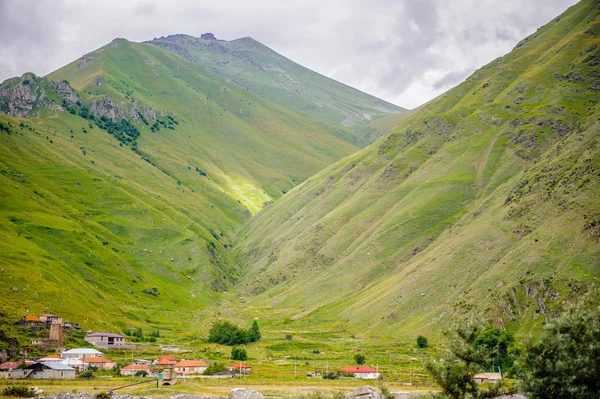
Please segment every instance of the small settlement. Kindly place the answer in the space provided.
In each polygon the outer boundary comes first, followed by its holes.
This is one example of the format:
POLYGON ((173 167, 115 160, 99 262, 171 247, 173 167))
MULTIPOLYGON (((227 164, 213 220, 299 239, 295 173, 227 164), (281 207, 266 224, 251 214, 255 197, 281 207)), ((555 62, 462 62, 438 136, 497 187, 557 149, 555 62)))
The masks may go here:
MULTIPOLYGON (((228 378, 251 374, 252 367, 242 362, 234 363, 218 371, 212 370, 210 376, 204 374, 209 367, 209 363, 201 359, 178 359, 171 355, 165 355, 155 360, 132 359, 131 363, 121 365, 105 356, 104 350, 136 350, 136 345, 127 344, 125 335, 109 332, 89 332, 83 339, 96 348, 75 348, 67 350, 63 348, 63 330, 79 330, 77 323, 63 321, 62 317, 51 314, 44 314, 39 316, 29 315, 25 316, 17 323, 43 335, 43 331, 48 330, 48 337, 30 340, 31 345, 42 346, 47 354, 50 349, 53 353, 37 359, 21 359, 17 361, 7 361, 0 364, 0 379, 42 379, 46 380, 63 379, 72 379, 86 370, 114 370, 123 376, 158 378, 164 384, 174 384, 178 378, 228 378)), ((348 366, 341 368, 341 372, 362 379, 377 379, 382 376, 378 370, 365 366, 348 366)), ((502 377, 497 373, 483 373, 475 376, 477 382, 494 382, 502 377)), ((309 378, 322 376, 322 371, 307 374, 309 378)))

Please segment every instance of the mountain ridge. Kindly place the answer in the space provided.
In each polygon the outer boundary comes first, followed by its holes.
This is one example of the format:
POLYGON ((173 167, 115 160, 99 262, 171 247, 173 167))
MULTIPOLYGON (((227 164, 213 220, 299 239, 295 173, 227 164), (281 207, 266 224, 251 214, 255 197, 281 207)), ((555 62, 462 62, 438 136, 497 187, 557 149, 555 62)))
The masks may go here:
POLYGON ((178 54, 198 65, 238 84, 268 100, 273 101, 291 111, 316 120, 343 125, 350 128, 353 143, 363 146, 372 142, 381 134, 368 126, 369 122, 390 114, 406 110, 320 74, 300 65, 250 37, 237 39, 230 41, 216 39, 213 35, 206 39, 183 34, 176 34, 143 42, 164 48, 178 54))
POLYGON ((600 274, 597 243, 582 221, 599 213, 600 205, 592 194, 597 189, 598 73, 598 3, 583 0, 518 44, 513 51, 476 71, 460 85, 419 108, 379 141, 318 173, 254 217, 244 228, 236 241, 239 260, 245 264, 245 274, 238 292, 251 307, 267 309, 275 303, 277 315, 303 315, 294 320, 300 327, 327 320, 342 320, 354 329, 368 325, 371 332, 408 334, 431 333, 448 324, 456 315, 476 309, 497 325, 526 335, 538 328, 540 321, 577 295, 580 290, 594 285, 600 274), (560 251, 559 241, 574 251, 572 255, 560 251), (551 154, 562 152, 570 156, 553 160, 551 154), (556 234, 561 224, 565 234, 556 234), (555 170, 553 178, 543 176, 555 170), (561 161, 569 168, 558 168, 561 161), (534 194, 531 181, 537 182, 534 194))

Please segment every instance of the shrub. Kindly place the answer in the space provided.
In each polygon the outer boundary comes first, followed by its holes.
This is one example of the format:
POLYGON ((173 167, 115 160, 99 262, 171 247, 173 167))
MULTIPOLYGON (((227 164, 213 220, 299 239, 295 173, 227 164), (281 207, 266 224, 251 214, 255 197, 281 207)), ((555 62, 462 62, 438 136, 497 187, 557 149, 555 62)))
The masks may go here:
POLYGON ((24 385, 12 385, 4 388, 1 395, 8 396, 12 396, 23 397, 27 398, 36 396, 34 389, 24 385))
MULTIPOLYGON (((208 339, 209 342, 217 343, 231 346, 247 344, 248 343, 258 341, 261 337, 257 322, 255 321, 249 330, 242 329, 227 321, 222 323, 215 323, 211 328, 208 339)), ((214 243, 210 242, 214 245, 214 243)))
POLYGON ((417 346, 420 348, 427 348, 428 346, 428 339, 425 337, 421 335, 419 335, 416 340, 417 346))
POLYGON ((103 391, 95 395, 95 398, 98 399, 109 399, 112 397, 107 392, 103 391))
POLYGON ((361 365, 365 364, 366 360, 366 358, 364 355, 360 354, 355 354, 353 358, 354 358, 355 362, 357 365, 361 365))
POLYGON ((78 376, 78 378, 85 379, 90 380, 88 379, 93 379, 94 377, 93 371, 89 370, 88 370, 81 372, 78 376))
POLYGON ((203 374, 206 375, 213 375, 227 370, 225 366, 221 363, 214 363, 210 365, 209 365, 207 369, 205 370, 203 374))
POLYGON ((146 377, 148 376, 148 372, 144 370, 140 370, 138 371, 133 375, 136 377, 146 377))
POLYGON ((233 347, 231 351, 231 357, 233 360, 237 360, 244 361, 247 359, 247 352, 244 348, 234 347, 233 347))

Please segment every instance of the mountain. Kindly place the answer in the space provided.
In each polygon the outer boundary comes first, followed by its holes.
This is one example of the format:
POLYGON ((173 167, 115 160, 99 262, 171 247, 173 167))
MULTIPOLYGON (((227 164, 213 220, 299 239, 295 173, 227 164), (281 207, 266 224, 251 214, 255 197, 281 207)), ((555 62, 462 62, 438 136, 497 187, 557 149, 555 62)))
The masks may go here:
POLYGON ((286 58, 250 37, 229 41, 215 39, 214 34, 206 33, 199 38, 180 34, 159 38, 146 42, 179 54, 197 65, 241 86, 254 93, 291 111, 312 119, 348 127, 345 137, 353 143, 363 147, 375 141, 382 133, 370 127, 369 123, 380 118, 403 111, 404 109, 345 85, 314 72, 286 58))
POLYGON ((439 331, 460 314, 476 311, 496 325, 526 335, 567 302, 596 285, 600 276, 600 8, 597 1, 583 0, 519 43, 510 53, 481 68, 461 84, 416 110, 376 143, 324 169, 253 217, 244 227, 234 244, 246 272, 236 290, 250 308, 259 309, 274 320, 287 320, 288 328, 341 323, 360 334, 374 333, 408 337, 439 331))
POLYGON ((178 56, 156 46, 118 39, 43 78, 29 73, 6 81, 0 87, 0 280, 2 288, 0 310, 16 314, 53 312, 82 323, 85 327, 121 329, 131 326, 184 329, 177 321, 186 320, 192 329, 202 308, 218 299, 240 272, 229 256, 236 229, 249 217, 316 172, 360 148, 340 137, 340 127, 310 119, 289 111, 178 56))

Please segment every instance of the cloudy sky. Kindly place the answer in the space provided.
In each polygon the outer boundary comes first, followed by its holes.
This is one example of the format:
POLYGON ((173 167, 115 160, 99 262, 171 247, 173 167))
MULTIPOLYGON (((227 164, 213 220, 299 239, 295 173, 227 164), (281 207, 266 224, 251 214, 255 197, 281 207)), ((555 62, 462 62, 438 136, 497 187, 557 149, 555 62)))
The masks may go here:
POLYGON ((85 0, 0 0, 0 81, 30 71, 42 76, 119 37, 140 41, 176 33, 184 33, 196 36, 210 31, 220 39, 230 40, 250 36, 285 56, 313 70, 401 106, 413 108, 440 94, 460 82, 476 69, 511 50, 517 42, 574 4, 574 0, 271 0, 173 0, 167 1, 85 0))

